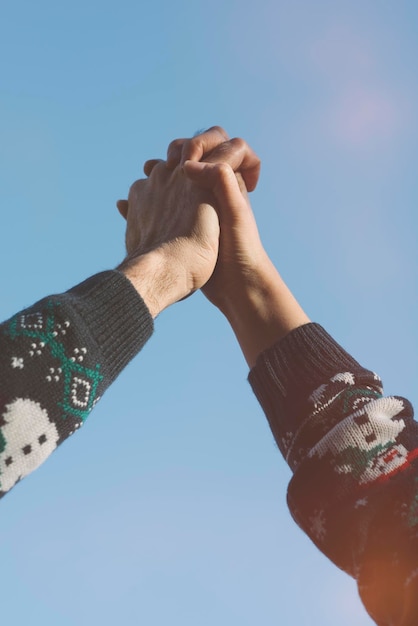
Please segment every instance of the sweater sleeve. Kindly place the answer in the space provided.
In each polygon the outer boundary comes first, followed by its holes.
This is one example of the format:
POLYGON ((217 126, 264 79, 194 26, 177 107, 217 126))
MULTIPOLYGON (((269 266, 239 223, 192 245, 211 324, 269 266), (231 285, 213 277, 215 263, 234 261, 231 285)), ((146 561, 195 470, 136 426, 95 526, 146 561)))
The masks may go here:
POLYGON ((96 275, 64 293, 48 297, 17 314, 0 326, 0 498, 21 479, 39 466, 59 444, 81 427, 91 411, 106 389, 151 336, 153 329, 153 320, 145 304, 126 277, 118 271, 108 271, 96 275))
POLYGON ((376 374, 363 368, 317 324, 307 324, 293 331, 279 342, 261 354, 248 379, 266 415, 279 448, 293 472, 288 491, 288 504, 293 518, 323 553, 357 580, 359 592, 367 611, 379 626, 417 626, 418 618, 418 425, 414 420, 412 405, 405 398, 384 396, 381 381, 376 374))

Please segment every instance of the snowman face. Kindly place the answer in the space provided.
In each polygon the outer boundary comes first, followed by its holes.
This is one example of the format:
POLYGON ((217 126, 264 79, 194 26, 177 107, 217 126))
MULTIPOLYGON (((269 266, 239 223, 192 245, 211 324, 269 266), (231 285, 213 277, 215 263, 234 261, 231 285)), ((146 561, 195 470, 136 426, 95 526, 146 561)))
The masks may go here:
POLYGON ((52 452, 56 448, 59 436, 55 425, 49 420, 48 413, 37 402, 27 399, 19 398, 6 406, 0 418, 1 430, 5 444, 4 448, 0 455, 0 491, 7 492, 15 483, 38 467, 52 452))
POLYGON ((399 444, 391 447, 387 450, 382 451, 368 466, 359 481, 361 484, 369 482, 383 476, 388 475, 404 465, 408 460, 408 451, 403 445, 399 444))

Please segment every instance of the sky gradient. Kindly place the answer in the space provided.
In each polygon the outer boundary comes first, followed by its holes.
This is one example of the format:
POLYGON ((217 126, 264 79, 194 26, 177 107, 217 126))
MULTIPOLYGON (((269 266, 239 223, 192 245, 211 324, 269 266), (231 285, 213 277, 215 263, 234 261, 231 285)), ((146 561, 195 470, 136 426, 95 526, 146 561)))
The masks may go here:
MULTIPOLYGON (((417 210, 418 6, 416 2, 295 0, 231 0, 152 2, 75 0, 71 3, 15 1, 2 3, 0 25, 0 186, 3 211, 1 320, 50 293, 62 292, 95 272, 115 267, 124 256, 124 224, 114 205, 141 174, 145 159, 164 156, 169 141, 218 123, 232 135, 244 137, 262 158, 262 176, 251 200, 267 251, 311 318, 324 326, 361 364, 381 374, 387 393, 407 396, 416 406, 418 369, 417 210)), ((2 620, 9 625, 60 626, 113 625, 236 626, 368 626, 372 623, 361 606, 354 582, 328 562, 292 522, 285 503, 290 471, 277 450, 265 418, 248 385, 246 363, 226 322, 200 293, 161 314, 153 337, 105 396, 82 429, 1 502, 0 528, 3 550, 0 578, 2 620)))

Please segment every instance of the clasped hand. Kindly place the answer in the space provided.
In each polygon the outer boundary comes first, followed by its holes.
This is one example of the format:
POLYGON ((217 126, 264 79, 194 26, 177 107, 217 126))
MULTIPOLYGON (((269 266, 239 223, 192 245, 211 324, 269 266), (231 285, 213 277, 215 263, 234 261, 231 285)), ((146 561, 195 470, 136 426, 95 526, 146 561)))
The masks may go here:
POLYGON ((222 309, 226 305, 229 295, 240 286, 243 276, 249 277, 253 265, 262 262, 265 256, 247 195, 257 184, 261 161, 242 139, 229 139, 225 131, 218 127, 214 127, 191 139, 176 139, 169 146, 166 160, 148 160, 143 167, 147 178, 136 181, 131 187, 127 199, 118 201, 117 205, 120 212, 127 221, 126 242, 128 256, 120 267, 137 288, 155 317, 161 310, 201 288, 210 300, 222 309), (153 285, 148 279, 153 273, 153 285))

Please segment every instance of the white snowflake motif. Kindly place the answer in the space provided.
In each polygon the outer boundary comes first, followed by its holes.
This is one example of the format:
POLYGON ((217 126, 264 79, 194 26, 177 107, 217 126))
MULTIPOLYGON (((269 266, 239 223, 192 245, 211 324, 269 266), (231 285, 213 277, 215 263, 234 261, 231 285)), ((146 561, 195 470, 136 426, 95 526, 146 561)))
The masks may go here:
POLYGON ((311 535, 318 541, 321 542, 323 541, 326 535, 326 520, 325 515, 323 510, 316 510, 313 516, 309 518, 310 528, 309 530, 311 535))
POLYGON ((292 432, 288 431, 287 431, 283 437, 281 439, 283 447, 287 451, 290 447, 294 437, 294 435, 292 432))
POLYGON ((368 502, 368 498, 367 497, 363 497, 365 498, 358 499, 355 504, 355 509, 366 506, 368 502))
POLYGON ((331 382, 343 382, 348 385, 354 385, 355 383, 355 379, 354 375, 350 372, 343 372, 337 374, 331 378, 331 382))
POLYGON ((418 568, 412 571, 412 572, 405 582, 405 586, 409 586, 414 580, 414 579, 418 577, 418 568))
POLYGON ((24 361, 22 357, 12 357, 12 361, 11 366, 15 369, 23 369, 24 367, 24 361))

